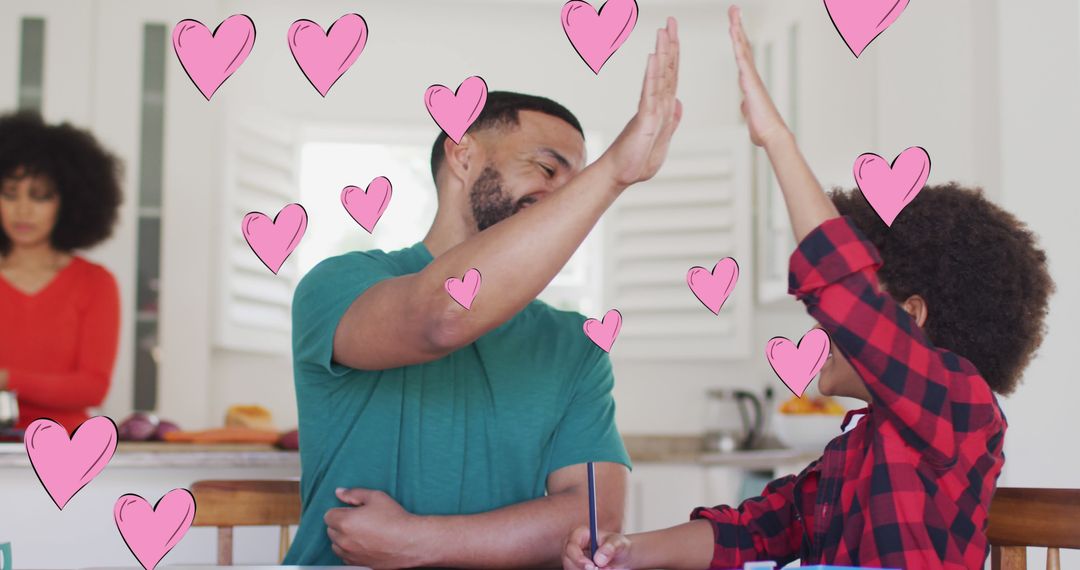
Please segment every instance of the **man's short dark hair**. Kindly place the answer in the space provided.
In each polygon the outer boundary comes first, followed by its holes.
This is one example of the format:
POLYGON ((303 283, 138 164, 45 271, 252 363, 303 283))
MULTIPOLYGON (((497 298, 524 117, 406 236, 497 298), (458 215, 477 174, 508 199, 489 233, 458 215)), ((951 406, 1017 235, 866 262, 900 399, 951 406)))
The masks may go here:
MULTIPOLYGON (((0 183, 18 173, 22 176, 42 176, 52 183, 60 197, 58 217, 50 238, 52 247, 64 252, 91 247, 108 238, 111 234, 122 198, 120 183, 121 164, 118 158, 103 148, 91 133, 68 124, 46 125, 39 113, 32 111, 21 111, 0 117, 0 183)), ((0 253, 7 254, 12 246, 9 237, 0 230, 0 253)))
MULTIPOLYGON (((493 91, 488 93, 484 108, 466 133, 473 133, 492 128, 512 126, 519 126, 519 111, 537 111, 561 119, 569 124, 584 136, 583 129, 576 117, 566 108, 553 100, 543 97, 504 91, 493 91)), ((433 146, 431 156, 431 170, 433 179, 437 179, 437 173, 445 158, 444 143, 448 137, 445 132, 440 132, 433 146)))
POLYGON ((1046 253, 1038 247, 1036 237, 1022 222, 984 197, 981 189, 970 189, 951 184, 924 187, 914 200, 899 213, 891 227, 886 226, 859 190, 833 190, 830 197, 841 214, 849 217, 877 248, 884 261, 877 276, 885 289, 898 303, 917 293, 927 301, 929 314, 923 330, 936 347, 947 349, 969 360, 979 371, 993 391, 1007 396, 1020 382, 1021 375, 1044 338, 1048 301, 1055 288, 1047 267, 1046 253))

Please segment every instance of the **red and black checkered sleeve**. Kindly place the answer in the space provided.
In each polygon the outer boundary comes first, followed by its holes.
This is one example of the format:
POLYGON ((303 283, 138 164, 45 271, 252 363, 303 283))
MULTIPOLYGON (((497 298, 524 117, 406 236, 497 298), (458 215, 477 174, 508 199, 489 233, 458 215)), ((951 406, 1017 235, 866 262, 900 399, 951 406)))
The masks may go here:
POLYGON ((736 508, 724 505, 710 508, 701 506, 691 513, 691 520, 709 520, 714 532, 714 551, 710 569, 741 568, 745 562, 760 560, 775 560, 782 566, 799 557, 803 536, 803 520, 797 515, 795 492, 797 476, 790 475, 769 483, 761 496, 748 499, 736 508))
POLYGON ((955 458, 957 431, 970 431, 995 419, 992 394, 971 363, 951 352, 934 347, 917 323, 891 296, 880 290, 876 274, 882 260, 877 250, 848 217, 829 219, 804 237, 790 260, 789 291, 806 304, 809 314, 818 321, 866 384, 875 406, 890 421, 896 422, 898 430, 908 443, 934 460, 948 464, 955 458))

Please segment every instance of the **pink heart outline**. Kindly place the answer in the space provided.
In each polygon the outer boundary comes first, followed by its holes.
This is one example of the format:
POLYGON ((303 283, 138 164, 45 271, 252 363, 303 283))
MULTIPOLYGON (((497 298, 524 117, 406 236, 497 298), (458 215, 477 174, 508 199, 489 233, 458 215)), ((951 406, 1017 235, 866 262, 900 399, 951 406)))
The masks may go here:
POLYGON ((360 15, 355 13, 347 13, 339 18, 324 32, 320 24, 308 19, 298 19, 291 25, 287 35, 287 41, 294 60, 311 85, 325 98, 330 89, 349 69, 361 54, 366 46, 368 31, 366 20, 360 15), (357 34, 351 47, 336 68, 324 66, 333 54, 330 49, 341 46, 332 43, 339 38, 353 39, 352 32, 357 34), (314 43, 307 43, 297 36, 312 26, 320 32, 315 38, 314 43), (338 23, 343 23, 343 27, 338 27, 339 35, 331 38, 338 23), (345 36, 340 35, 343 29, 345 36))
POLYGON ((463 81, 453 93, 449 95, 449 88, 440 84, 431 85, 425 92, 425 105, 431 117, 456 144, 460 144, 460 140, 479 116, 486 104, 488 89, 486 81, 481 76, 470 76, 463 81), (464 97, 474 95, 475 99, 464 99, 464 97))
POLYGON ((561 22, 565 34, 579 56, 596 75, 627 39, 636 25, 639 10, 636 0, 606 0, 598 11, 591 4, 582 0, 570 0, 564 6, 561 12, 561 22), (610 15, 615 12, 617 18, 622 10, 628 10, 626 21, 621 22, 610 15), (571 22, 571 18, 580 11, 584 17, 571 22), (604 12, 610 5, 614 8, 605 20, 604 12), (614 38, 608 38, 613 31, 617 32, 614 38))
POLYGON ((815 328, 803 335, 798 344, 793 343, 785 337, 774 337, 768 341, 766 348, 766 356, 773 370, 784 384, 795 395, 801 398, 806 389, 825 364, 831 345, 831 339, 823 329, 815 328), (804 341, 808 341, 804 348, 804 341))
POLYGON ((344 207, 352 219, 369 233, 373 233, 375 227, 388 206, 392 196, 392 184, 386 176, 379 176, 372 180, 365 189, 350 185, 343 188, 340 198, 344 207))
POLYGON ((887 169, 881 168, 886 159, 874 153, 864 153, 856 159, 853 170, 856 183, 863 195, 885 224, 890 227, 902 210, 913 201, 925 186, 931 170, 931 160, 926 150, 919 145, 904 150, 888 165, 887 169), (895 168, 902 160, 901 169, 895 168))
POLYGON ((621 312, 617 309, 609 309, 601 321, 594 318, 587 319, 583 324, 583 329, 587 337, 604 351, 609 353, 621 329, 622 321, 622 317, 621 312), (598 327, 600 330, 590 330, 598 327), (612 319, 609 324, 608 318, 612 319))
POLYGON ((117 425, 109 416, 96 416, 81 423, 69 436, 65 427, 50 418, 39 418, 32 422, 25 431, 24 446, 36 476, 58 509, 62 511, 68 502, 104 469, 114 455, 118 439, 117 425), (92 447, 95 439, 104 437, 100 452, 92 447), (64 440, 49 440, 56 429, 63 435, 64 440), (89 465, 75 463, 81 460, 90 459, 89 465), (80 454, 86 457, 75 457, 80 454))
POLYGON ((186 19, 179 22, 174 26, 172 38, 174 51, 182 67, 189 78, 208 102, 224 82, 241 66, 252 51, 256 36, 256 30, 253 20, 245 14, 234 14, 221 22, 212 32, 198 20, 186 19), (228 61, 224 69, 216 69, 213 64, 222 63, 230 55, 217 42, 237 39, 230 34, 245 33, 236 52, 228 61), (193 32, 204 32, 209 35, 208 46, 202 37, 194 38, 198 45, 183 46, 184 35, 193 32), (224 26, 229 38, 218 38, 217 34, 224 26), (212 61, 216 56, 221 62, 212 61))
POLYGON ((870 5, 874 0, 823 0, 826 10, 834 27, 854 56, 858 59, 864 50, 896 21, 907 7, 909 0, 877 0, 877 6, 870 5), (888 9, 883 16, 872 12, 875 8, 879 10, 888 9))
POLYGON ((740 268, 736 260, 730 257, 725 257, 716 263, 711 271, 701 266, 693 266, 687 273, 687 283, 691 290, 701 303, 714 314, 718 315, 724 304, 733 290, 739 278, 740 268), (723 275, 716 275, 718 268, 722 271, 723 275), (728 277, 724 282, 724 275, 728 277))
POLYGON ((273 220, 261 212, 248 212, 242 221, 241 229, 246 241, 251 249, 265 266, 276 275, 281 267, 298 245, 306 231, 307 223, 307 213, 303 206, 297 203, 293 203, 285 206, 276 214, 273 220), (295 229, 284 226, 280 230, 277 225, 278 219, 284 212, 289 216, 297 216, 296 220, 287 220, 296 222, 295 229), (255 226, 253 224, 266 221, 270 221, 270 229, 264 229, 265 225, 255 226), (293 232, 291 236, 287 233, 290 228, 293 232))
POLYGON ((145 570, 152 570, 182 539, 193 523, 197 507, 193 494, 187 489, 172 489, 160 498, 152 508, 143 497, 133 493, 122 495, 114 504, 114 521, 126 545, 145 570), (173 521, 163 518, 171 514, 175 515, 182 510, 182 515, 179 521, 173 521), (161 540, 169 530, 173 530, 166 540, 161 540), (164 503, 165 510, 157 510, 164 503), (124 520, 126 508, 128 520, 124 520), (150 509, 148 512, 134 509, 150 509), (175 529, 169 523, 176 524, 175 529))
POLYGON ((470 268, 461 279, 453 277, 448 278, 444 283, 444 288, 456 302, 467 310, 471 310, 471 306, 477 294, 482 282, 482 274, 475 268, 470 268))

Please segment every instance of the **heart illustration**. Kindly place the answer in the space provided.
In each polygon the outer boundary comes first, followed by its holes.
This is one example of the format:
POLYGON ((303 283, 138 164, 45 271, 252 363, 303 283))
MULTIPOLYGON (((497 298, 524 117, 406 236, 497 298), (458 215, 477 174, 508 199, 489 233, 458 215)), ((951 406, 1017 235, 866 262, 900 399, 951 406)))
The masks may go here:
POLYGON ((785 337, 775 337, 767 343, 766 356, 774 371, 785 385, 797 396, 801 397, 807 387, 825 363, 831 346, 829 336, 824 330, 815 328, 805 334, 796 345, 785 337))
POLYGON ((162 497, 152 508, 142 496, 131 494, 125 494, 118 499, 114 507, 114 519, 122 538, 145 570, 153 570, 161 560, 185 535, 194 520, 196 509, 195 499, 188 489, 174 489, 162 497))
POLYGON ((112 419, 106 416, 96 416, 80 424, 69 438, 67 430, 55 421, 45 418, 37 419, 27 427, 24 438, 26 450, 32 466, 42 484, 58 508, 62 510, 71 498, 99 474, 112 458, 117 446, 117 428, 112 419))
POLYGON ((293 203, 282 208, 272 221, 265 214, 258 212, 247 213, 242 222, 242 232, 247 242, 259 259, 276 275, 280 268, 302 239, 307 227, 307 211, 299 204, 293 203))
POLYGON ((319 25, 311 20, 301 19, 294 22, 288 32, 288 44, 295 60, 304 74, 319 93, 324 97, 337 80, 349 69, 362 52, 366 44, 368 33, 366 22, 359 14, 352 13, 344 15, 334 22, 325 33, 319 25))
POLYGON ((450 278, 445 281, 444 287, 453 299, 466 309, 469 310, 481 284, 482 278, 480 273, 477 269, 473 268, 467 271, 462 279, 450 278))
POLYGON ((867 46, 897 20, 908 5, 908 0, 824 0, 824 4, 835 27, 853 54, 858 58, 867 46))
POLYGON ((226 19, 211 33, 205 25, 198 21, 190 19, 183 20, 174 27, 172 40, 175 53, 188 76, 208 102, 216 91, 244 62, 252 50, 256 35, 254 23, 249 17, 243 14, 236 14, 226 19))
POLYGON ((587 2, 580 0, 571 0, 564 5, 561 15, 563 29, 576 51, 594 73, 598 74, 605 63, 621 46, 633 30, 637 20, 638 8, 636 0, 607 0, 598 12, 587 2))
POLYGON ((604 351, 609 352, 620 331, 622 322, 621 312, 616 309, 611 309, 605 315, 601 321, 591 318, 586 320, 583 325, 584 331, 587 336, 604 351))
POLYGON ((854 166, 854 175, 858 186, 870 204, 886 224, 890 227, 897 216, 918 194, 927 182, 931 166, 929 154, 921 147, 912 147, 907 149, 896 158, 891 165, 878 155, 869 152, 858 157, 854 166))
POLYGON ((736 285, 739 275, 739 266, 733 258, 728 257, 721 260, 716 264, 711 272, 703 267, 697 266, 691 268, 687 274, 687 283, 695 295, 709 310, 718 315, 723 305, 736 285))
POLYGON ((463 81, 455 92, 451 92, 448 88, 442 85, 433 85, 428 88, 425 94, 425 104, 429 113, 436 122, 455 143, 460 143, 461 138, 483 110, 487 97, 487 84, 480 76, 471 76, 463 81))
POLYGON ((377 223, 389 204, 392 194, 392 186, 390 180, 381 176, 374 179, 367 187, 366 191, 354 186, 348 186, 343 189, 341 195, 341 201, 346 210, 355 221, 368 232, 372 233, 377 223))

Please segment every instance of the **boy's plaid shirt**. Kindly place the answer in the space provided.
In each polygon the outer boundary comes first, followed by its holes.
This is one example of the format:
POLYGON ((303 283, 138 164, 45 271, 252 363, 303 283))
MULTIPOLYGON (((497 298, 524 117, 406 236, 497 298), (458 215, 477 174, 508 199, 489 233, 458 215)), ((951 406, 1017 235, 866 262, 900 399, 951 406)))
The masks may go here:
POLYGON ((882 261, 876 249, 846 217, 830 219, 807 235, 790 260, 790 292, 803 301, 867 385, 873 404, 857 427, 829 442, 822 456, 799 474, 772 481, 761 495, 736 507, 697 508, 690 518, 710 520, 716 537, 712 568, 735 568, 750 560, 776 560, 782 565, 799 558, 803 564, 824 563, 922 570, 941 568, 983 569, 989 548, 985 533, 989 506, 1004 459, 1002 449, 1006 422, 993 393, 973 365, 960 356, 934 346, 904 309, 877 286, 876 271, 882 261))

